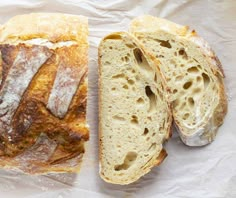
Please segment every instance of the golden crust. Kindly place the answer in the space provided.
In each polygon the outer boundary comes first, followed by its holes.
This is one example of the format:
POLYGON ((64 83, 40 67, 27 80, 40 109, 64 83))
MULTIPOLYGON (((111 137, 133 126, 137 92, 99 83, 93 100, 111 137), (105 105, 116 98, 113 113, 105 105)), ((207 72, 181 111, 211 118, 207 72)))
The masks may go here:
MULTIPOLYGON (((0 129, 0 166, 9 169, 19 169, 27 173, 34 174, 44 174, 50 172, 78 172, 84 151, 84 144, 89 138, 89 131, 86 122, 87 90, 87 68, 88 60, 87 56, 88 52, 87 38, 88 32, 87 20, 85 17, 60 14, 45 14, 34 14, 17 16, 9 20, 3 27, 3 31, 0 36, 1 40, 0 49, 0 65, 2 76, 1 80, 2 82, 0 89, 3 85, 6 78, 13 65, 16 58, 23 49, 27 52, 25 58, 34 56, 32 49, 37 47, 46 51, 49 56, 45 63, 43 63, 37 72, 33 77, 21 98, 20 102, 13 116, 11 125, 13 129, 11 133, 11 141, 1 135, 3 131, 0 129), (47 107, 49 97, 52 92, 52 88, 59 71, 58 69, 61 64, 65 64, 65 70, 77 71, 81 72, 81 76, 67 111, 64 117, 60 118, 53 114, 47 107), (44 38, 49 40, 50 42, 75 41, 72 45, 66 46, 62 46, 55 48, 25 43, 25 41, 34 38, 44 38), (11 43, 12 39, 18 39, 17 45, 11 43), (31 124, 25 126, 26 121, 31 124), (46 25, 49 21, 52 26, 46 25)), ((66 83, 59 86, 69 86, 66 83)), ((37 54, 42 53, 39 50, 37 54)), ((76 76, 71 77, 76 78, 76 76)))
POLYGON ((165 149, 162 149, 157 159, 155 160, 157 160, 155 165, 158 166, 161 164, 168 155, 165 149))
POLYGON ((72 40, 76 41, 81 44, 87 44, 88 26, 87 24, 88 22, 86 17, 66 14, 50 13, 30 13, 32 14, 18 15, 12 18, 7 22, 0 28, 1 35, 0 36, 0 43, 5 43, 10 41, 8 40, 28 40, 36 38, 44 38, 54 43, 60 41, 67 41, 72 40))

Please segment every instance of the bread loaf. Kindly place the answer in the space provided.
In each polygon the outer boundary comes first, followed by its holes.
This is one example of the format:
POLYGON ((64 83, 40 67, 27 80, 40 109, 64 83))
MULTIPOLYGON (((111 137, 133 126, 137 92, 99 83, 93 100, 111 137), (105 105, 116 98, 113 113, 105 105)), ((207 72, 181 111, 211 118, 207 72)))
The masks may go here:
POLYGON ((51 172, 74 172, 78 171, 84 151, 84 142, 89 139, 89 133, 86 121, 87 79, 87 65, 88 43, 87 41, 88 29, 87 19, 82 16, 77 16, 64 14, 44 13, 33 13, 35 14, 20 15, 14 17, 1 26, 0 33, 0 138, 0 166, 4 168, 21 170, 27 173, 35 174, 51 172))
POLYGON ((158 61, 153 62, 152 57, 145 53, 136 39, 124 31, 107 35, 101 42, 99 48, 99 122, 100 144, 100 172, 101 178, 108 182, 116 184, 127 184, 132 183, 151 170, 151 168, 161 163, 167 155, 163 147, 163 143, 170 137, 170 130, 172 119, 170 108, 165 97, 167 97, 166 89, 161 75, 155 64, 159 64, 158 61))
POLYGON ((200 38, 194 30, 190 30, 187 26, 182 26, 171 22, 167 20, 149 16, 142 16, 133 20, 130 28, 130 32, 137 37, 140 42, 145 46, 145 50, 157 58, 160 62, 160 68, 165 77, 168 86, 171 91, 171 101, 173 105, 173 115, 177 130, 179 131, 180 136, 184 143, 190 146, 200 146, 205 145, 213 141, 216 135, 218 128, 222 124, 227 111, 227 100, 223 80, 224 76, 221 64, 219 60, 213 51, 209 46, 207 42, 200 38))

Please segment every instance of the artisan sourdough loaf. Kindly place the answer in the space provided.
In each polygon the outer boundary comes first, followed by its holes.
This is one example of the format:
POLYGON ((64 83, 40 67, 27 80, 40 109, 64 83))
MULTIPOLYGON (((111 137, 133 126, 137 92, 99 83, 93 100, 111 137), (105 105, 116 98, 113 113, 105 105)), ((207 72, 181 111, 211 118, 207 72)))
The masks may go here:
POLYGON ((194 30, 190 30, 187 26, 183 26, 176 24, 164 19, 157 18, 150 16, 142 16, 133 20, 131 24, 130 31, 145 47, 145 51, 156 57, 160 62, 159 67, 164 75, 171 93, 170 99, 173 105, 173 117, 181 138, 184 143, 190 146, 200 146, 205 145, 213 141, 219 127, 222 123, 227 111, 227 102, 223 80, 224 76, 220 61, 207 43, 207 42, 200 38, 194 30))
POLYGON ((101 42, 99 48, 99 122, 100 144, 100 176, 107 182, 118 184, 128 184, 135 181, 148 172, 153 167, 160 164, 167 155, 163 147, 163 142, 169 138, 172 119, 169 106, 166 99, 167 95, 165 86, 163 83, 163 79, 156 65, 159 64, 157 60, 152 60, 152 57, 145 53, 136 39, 124 31, 107 35, 101 42))
POLYGON ((33 13, 35 14, 20 15, 14 17, 0 27, 0 79, 1 83, 0 88, 0 166, 9 169, 18 169, 27 173, 35 174, 51 172, 74 172, 78 171, 84 151, 84 142, 88 140, 89 134, 86 122, 87 78, 87 64, 88 44, 87 40, 88 30, 87 17, 70 15, 65 14, 43 13, 33 13))

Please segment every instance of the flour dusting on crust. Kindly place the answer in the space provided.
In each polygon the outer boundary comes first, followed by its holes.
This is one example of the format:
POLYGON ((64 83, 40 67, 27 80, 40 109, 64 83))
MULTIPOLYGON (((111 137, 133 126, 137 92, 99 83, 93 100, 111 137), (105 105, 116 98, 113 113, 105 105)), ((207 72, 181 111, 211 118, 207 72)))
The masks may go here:
POLYGON ((50 51, 47 48, 39 46, 33 46, 30 50, 24 47, 20 47, 19 51, 6 79, 0 91, 0 124, 1 132, 7 136, 12 132, 11 124, 12 118, 20 102, 22 96, 34 76, 39 69, 43 64, 51 55, 50 51))

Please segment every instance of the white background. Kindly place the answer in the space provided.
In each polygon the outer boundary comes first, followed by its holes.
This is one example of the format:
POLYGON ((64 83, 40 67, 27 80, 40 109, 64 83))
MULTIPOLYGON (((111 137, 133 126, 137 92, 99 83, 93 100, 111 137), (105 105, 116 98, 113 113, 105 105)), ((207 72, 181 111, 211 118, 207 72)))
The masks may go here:
POLYGON ((90 127, 90 140, 86 146, 86 150, 80 174, 59 174, 47 176, 29 176, 12 172, 0 171, 0 198, 49 198, 116 197, 122 197, 129 198, 133 197, 184 198, 236 198, 236 79, 236 0, 230 0, 160 0, 117 0, 105 1, 53 0, 0 0, 0 22, 3 23, 13 15, 34 12, 60 12, 87 16, 89 20, 90 37, 89 78, 89 111, 88 115, 90 127), (130 22, 133 18, 143 14, 151 14, 155 16, 164 17, 180 24, 187 25, 194 29, 209 42, 221 61, 226 75, 225 79, 229 101, 229 108, 224 124, 219 130, 216 140, 210 145, 199 148, 191 148, 181 144, 177 134, 166 144, 168 156, 161 166, 155 168, 147 175, 132 185, 122 186, 107 184, 100 179, 98 173, 98 165, 97 96, 97 47, 101 38, 111 32, 116 31, 127 30, 130 22))

